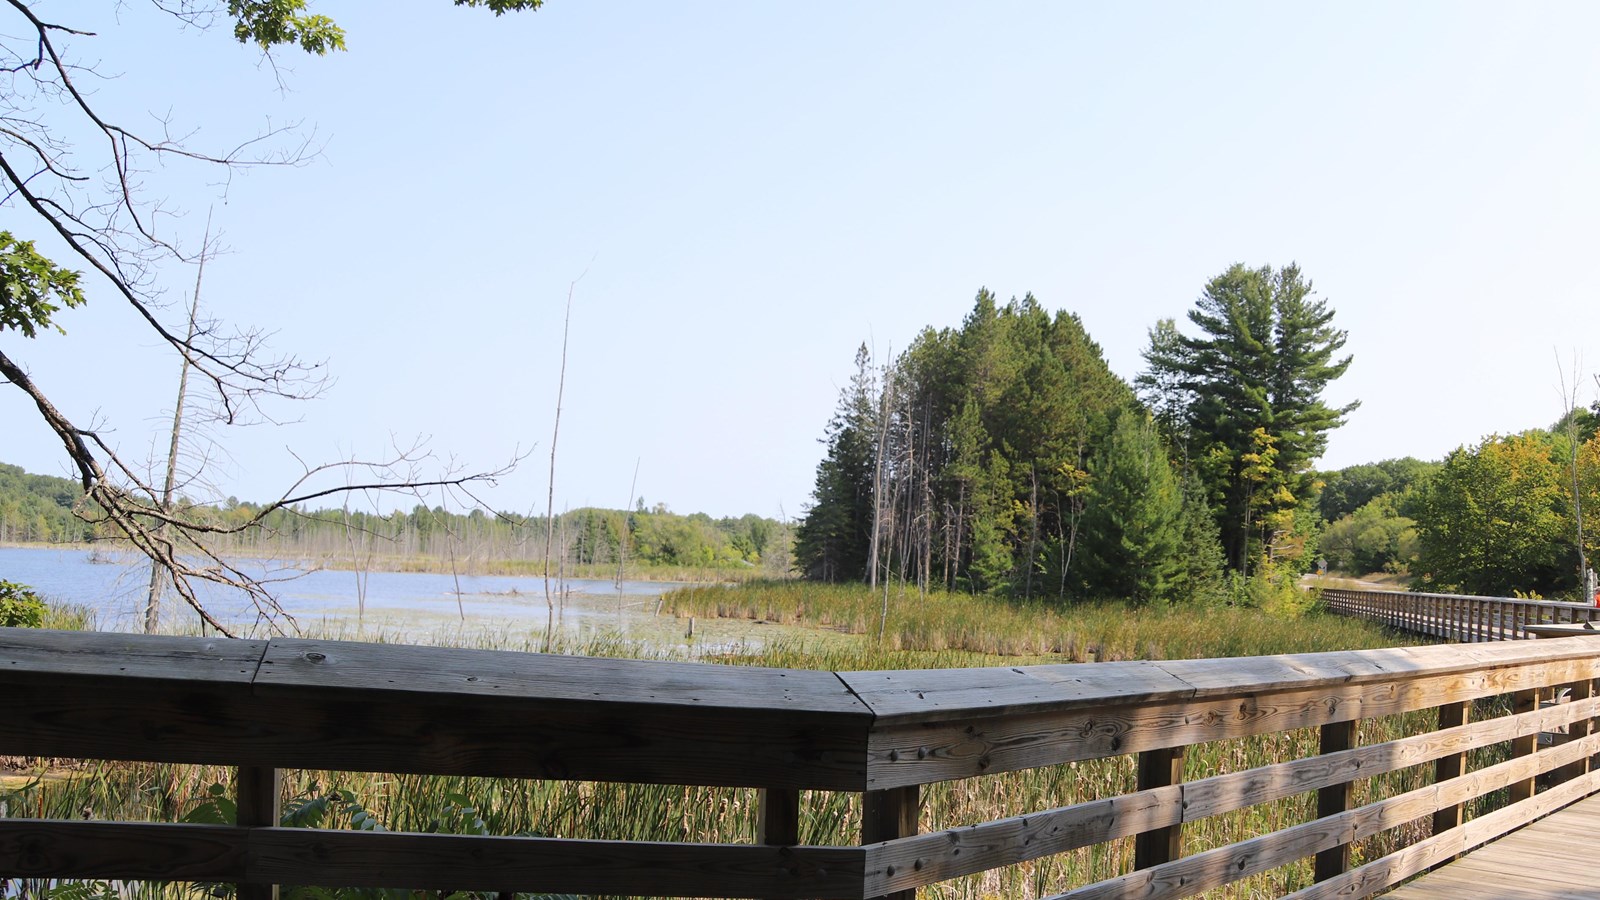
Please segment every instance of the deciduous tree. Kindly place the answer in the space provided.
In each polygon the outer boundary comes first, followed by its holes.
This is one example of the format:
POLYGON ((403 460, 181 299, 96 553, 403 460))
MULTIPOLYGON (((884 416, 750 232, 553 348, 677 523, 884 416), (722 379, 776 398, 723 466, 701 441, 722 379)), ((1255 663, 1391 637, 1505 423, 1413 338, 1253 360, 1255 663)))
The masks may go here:
POLYGON ((1532 433, 1507 437, 1492 436, 1473 448, 1460 447, 1447 456, 1441 470, 1424 488, 1418 507, 1417 524, 1420 547, 1417 573, 1425 586, 1466 593, 1504 596, 1516 591, 1548 594, 1570 585, 1573 576, 1564 562, 1563 546, 1569 546, 1568 525, 1562 514, 1566 501, 1561 468, 1552 455, 1548 434, 1532 433))

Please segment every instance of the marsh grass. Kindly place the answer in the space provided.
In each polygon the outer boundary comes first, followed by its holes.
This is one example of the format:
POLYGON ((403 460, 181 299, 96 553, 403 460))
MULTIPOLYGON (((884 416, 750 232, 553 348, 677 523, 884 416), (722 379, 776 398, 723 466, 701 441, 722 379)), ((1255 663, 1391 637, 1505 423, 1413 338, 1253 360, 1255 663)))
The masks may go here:
MULTIPOLYGON (((1288 620, 1240 608, 1164 609, 1101 604, 1060 608, 952 594, 891 593, 890 614, 881 638, 877 635, 882 595, 865 589, 763 581, 739 587, 690 587, 669 593, 665 606, 679 616, 751 618, 816 628, 815 636, 788 637, 745 648, 687 649, 607 633, 557 642, 562 653, 831 670, 878 670, 1125 659, 1254 655, 1392 646, 1403 639, 1362 622, 1316 614, 1288 620)), ((755 790, 336 772, 286 771, 286 802, 348 791, 375 822, 391 830, 452 831, 480 822, 487 833, 666 841, 751 841, 755 833, 757 797, 755 790)), ((227 784, 232 771, 215 767, 95 762, 66 779, 34 779, 0 795, 12 815, 171 822, 203 804, 213 784, 227 784)), ((1115 757, 931 785, 924 788, 920 828, 929 831, 979 823, 1133 791, 1134 758, 1115 757)), ((1039 897, 1127 872, 1132 864, 1132 840, 1120 840, 925 888, 920 897, 977 900, 1039 897)), ((1192 746, 1185 753, 1185 778, 1195 779, 1317 753, 1316 730, 1302 730, 1192 746)), ((1314 791, 1185 826, 1185 852, 1203 851, 1314 819, 1314 791)), ((525 651, 538 650, 543 637, 538 632, 461 628, 429 633, 367 628, 358 634, 329 622, 322 637, 525 651)), ((808 844, 853 844, 859 842, 862 804, 857 793, 805 792, 801 839, 808 844)), ((1310 883, 1309 860, 1236 883, 1206 896, 1234 898, 1277 896, 1310 883)), ((1431 764, 1360 783, 1357 802, 1365 803, 1430 783, 1431 764)), ((1358 736, 1364 744, 1432 729, 1432 711, 1363 722, 1358 736)), ((1355 849, 1357 859, 1371 859, 1427 833, 1424 820, 1376 837, 1355 849)), ((1473 753, 1472 769, 1504 759, 1503 746, 1473 753)), ((146 886, 139 892, 153 896, 183 893, 179 887, 146 886)), ((323 827, 357 827, 348 814, 323 823, 323 827)))
POLYGON ((1014 657, 1049 658, 1053 662, 1231 657, 1386 647, 1405 642, 1392 632, 1355 619, 1313 612, 1301 617, 1276 616, 1240 606, 1132 606, 1116 603, 1052 604, 946 592, 922 594, 899 587, 890 588, 887 618, 883 617, 883 594, 860 585, 833 585, 794 581, 757 581, 739 585, 703 585, 680 588, 664 595, 664 608, 679 616, 741 618, 835 630, 864 637, 869 653, 890 664, 870 668, 920 667, 924 664, 896 665, 916 653, 960 651, 1015 663, 1014 657))

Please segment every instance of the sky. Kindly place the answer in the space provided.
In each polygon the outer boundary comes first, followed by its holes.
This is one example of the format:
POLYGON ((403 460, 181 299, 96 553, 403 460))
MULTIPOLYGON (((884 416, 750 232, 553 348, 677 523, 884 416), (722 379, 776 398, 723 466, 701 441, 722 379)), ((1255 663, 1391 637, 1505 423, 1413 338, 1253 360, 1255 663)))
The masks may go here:
MULTIPOLYGON (((1409 455, 1432 460, 1487 435, 1548 426, 1562 414, 1561 382, 1581 370, 1580 402, 1594 402, 1600 357, 1600 63, 1600 5, 1573 3, 872 3, 548 2, 542 11, 498 17, 438 0, 312 2, 348 31, 348 51, 319 58, 279 50, 272 66, 218 28, 183 28, 150 4, 38 2, 40 16, 94 29, 71 48, 109 77, 94 83, 96 103, 130 125, 169 128, 199 149, 228 148, 266 128, 293 124, 316 152, 304 165, 224 173, 176 165, 148 173, 145 194, 185 213, 162 226, 196 245, 209 214, 228 252, 207 263, 200 302, 215 317, 272 332, 274 349, 325 363, 335 382, 320 400, 269 408, 278 423, 223 429, 207 475, 220 495, 263 501, 281 493, 309 463, 377 457, 421 440, 439 459, 471 472, 522 462, 480 496, 496 509, 541 513, 546 504, 566 302, 572 304, 554 482, 554 507, 626 506, 631 493, 679 512, 800 517, 810 496, 822 433, 863 342, 885 361, 927 327, 959 327, 980 287, 1078 314, 1117 375, 1136 377, 1149 330, 1161 318, 1183 319, 1207 281, 1232 265, 1300 265, 1347 334, 1353 365, 1325 394, 1330 404, 1362 403, 1330 438, 1322 469, 1409 455)), ((125 304, 91 281, 89 305, 57 316, 68 334, 0 340, 70 418, 97 422, 129 458, 149 459, 170 413, 178 363, 125 304)), ((64 453, 19 391, 0 392, 0 461, 67 476, 64 453)), ((195 283, 193 268, 171 263, 158 273, 175 323, 195 283)), ((12 203, 0 205, 0 227, 38 238, 38 223, 12 203)))

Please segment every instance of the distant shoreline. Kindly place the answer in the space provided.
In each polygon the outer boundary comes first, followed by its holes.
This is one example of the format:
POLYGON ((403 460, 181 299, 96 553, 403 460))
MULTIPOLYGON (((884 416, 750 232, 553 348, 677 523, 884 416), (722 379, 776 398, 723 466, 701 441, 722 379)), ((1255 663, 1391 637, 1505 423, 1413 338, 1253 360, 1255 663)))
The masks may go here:
MULTIPOLYGON (((454 560, 426 555, 375 555, 365 562, 345 557, 310 557, 299 555, 275 555, 256 552, 231 551, 224 554, 230 558, 276 563, 284 567, 306 570, 359 571, 395 573, 419 573, 470 576, 507 576, 544 577, 543 561, 465 557, 454 560)), ((739 569, 668 566, 650 567, 629 564, 624 569, 623 580, 682 584, 686 585, 739 582, 770 578, 788 578, 751 567, 739 569)), ((127 562, 139 561, 137 551, 122 542, 76 542, 68 543, 0 541, 0 549, 45 549, 78 551, 128 557, 127 562)), ((552 579, 614 580, 617 576, 616 565, 567 565, 549 574, 552 579)))

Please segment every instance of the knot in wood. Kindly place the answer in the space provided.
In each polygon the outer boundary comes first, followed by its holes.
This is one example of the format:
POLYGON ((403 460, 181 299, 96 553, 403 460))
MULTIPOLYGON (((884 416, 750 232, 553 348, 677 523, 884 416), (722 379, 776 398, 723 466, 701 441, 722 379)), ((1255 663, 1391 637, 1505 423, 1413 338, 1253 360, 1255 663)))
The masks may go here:
POLYGON ((311 662, 320 662, 326 660, 326 655, 320 652, 315 651, 311 651, 304 654, 305 659, 311 662))

